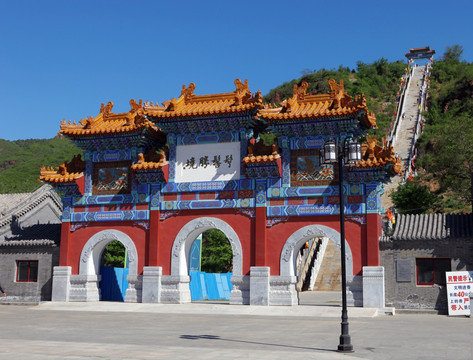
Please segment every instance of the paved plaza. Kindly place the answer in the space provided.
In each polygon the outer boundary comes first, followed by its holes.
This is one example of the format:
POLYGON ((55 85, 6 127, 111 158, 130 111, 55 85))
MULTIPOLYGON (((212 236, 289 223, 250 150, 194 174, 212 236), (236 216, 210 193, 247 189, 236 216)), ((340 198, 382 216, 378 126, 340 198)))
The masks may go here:
POLYGON ((180 305, 156 304, 136 304, 103 302, 85 303, 56 303, 48 302, 34 306, 0 305, 0 359, 64 359, 71 360, 94 359, 402 359, 451 359, 460 360, 473 358, 473 319, 465 317, 450 317, 439 315, 425 314, 377 315, 376 309, 349 308, 350 332, 355 353, 342 354, 335 351, 340 333, 340 306, 330 301, 322 305, 314 301, 306 301, 306 304, 292 307, 236 306, 223 303, 196 303, 180 305))

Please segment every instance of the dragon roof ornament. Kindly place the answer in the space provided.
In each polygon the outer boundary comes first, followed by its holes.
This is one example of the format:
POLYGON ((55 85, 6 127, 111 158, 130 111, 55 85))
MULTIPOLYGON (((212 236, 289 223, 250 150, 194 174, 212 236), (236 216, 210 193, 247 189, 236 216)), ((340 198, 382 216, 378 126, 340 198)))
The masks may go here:
POLYGON ((64 120, 61 122, 59 134, 74 138, 78 136, 82 136, 112 133, 122 133, 131 132, 136 130, 145 128, 154 132, 158 131, 157 127, 144 116, 144 106, 141 98, 138 103, 132 98, 130 102, 131 109, 127 112, 121 113, 113 113, 112 111, 114 104, 111 100, 106 105, 102 103, 99 114, 95 117, 90 116, 79 121, 78 123, 64 120))

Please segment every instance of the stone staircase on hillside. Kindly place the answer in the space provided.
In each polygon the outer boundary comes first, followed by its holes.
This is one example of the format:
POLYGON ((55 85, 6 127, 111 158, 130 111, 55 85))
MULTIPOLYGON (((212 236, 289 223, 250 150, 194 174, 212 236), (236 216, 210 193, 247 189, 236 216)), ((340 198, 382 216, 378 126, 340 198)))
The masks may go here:
MULTIPOLYGON (((398 154, 402 161, 403 169, 406 169, 408 166, 410 151, 414 141, 416 123, 419 111, 418 106, 419 91, 421 87, 425 69, 425 66, 418 66, 414 68, 405 97, 404 114, 404 118, 402 118, 402 114, 400 114, 398 134, 394 143, 394 149, 397 155, 398 154)), ((400 174, 392 178, 390 183, 386 184, 385 185, 384 193, 381 198, 382 206, 387 209, 393 206, 390 196, 391 191, 395 190, 401 182, 403 178, 400 174)))
POLYGON ((317 276, 314 286, 314 291, 341 291, 341 269, 340 250, 333 241, 329 240, 326 247, 325 252, 320 269, 317 276))

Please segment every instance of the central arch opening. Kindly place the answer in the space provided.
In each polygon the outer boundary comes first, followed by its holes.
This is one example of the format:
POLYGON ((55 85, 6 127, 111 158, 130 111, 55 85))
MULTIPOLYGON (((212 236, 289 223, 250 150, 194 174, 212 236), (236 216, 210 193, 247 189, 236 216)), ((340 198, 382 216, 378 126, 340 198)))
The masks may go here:
POLYGON ((176 236, 172 247, 171 268, 171 275, 175 276, 178 275, 182 280, 182 287, 179 293, 180 299, 186 302, 191 301, 189 278, 191 247, 198 236, 204 232, 211 229, 217 229, 224 233, 231 246, 233 257, 232 277, 233 281, 230 297, 231 304, 239 304, 246 301, 246 293, 241 290, 243 257, 242 246, 239 237, 233 228, 226 222, 218 218, 212 217, 200 217, 190 221, 183 226, 176 236))
POLYGON ((317 237, 307 241, 300 247, 297 258, 297 266, 296 270, 298 281, 296 288, 298 292, 313 291, 341 291, 341 285, 340 281, 341 273, 340 250, 334 242, 324 237, 317 237))
MULTIPOLYGON (((283 248, 280 260, 281 275, 297 276, 300 283, 295 286, 299 292, 299 304, 316 305, 328 305, 339 306, 341 299, 341 259, 340 246, 341 242, 340 235, 337 231, 329 227, 317 224, 313 224, 301 228, 293 233, 287 240, 283 248), (297 270, 307 264, 307 272, 310 276, 314 262, 307 260, 305 264, 299 264, 299 257, 304 251, 308 251, 313 246, 314 246, 319 268, 316 275, 312 277, 313 289, 316 291, 301 291, 305 281, 304 276, 297 270)), ((347 279, 353 279, 353 259, 350 247, 345 239, 347 272, 347 279)))
POLYGON ((126 292, 128 285, 127 276, 129 272, 127 251, 124 245, 119 240, 113 240, 106 245, 102 254, 100 264, 100 273, 101 277, 100 284, 100 299, 103 301, 113 301, 124 302, 126 292))
POLYGON ((341 271, 340 250, 333 241, 325 237, 317 237, 306 241, 299 250, 297 260, 297 269, 296 267, 298 281, 296 286, 301 304, 322 305, 327 306, 331 305, 338 306, 341 298, 341 271))
POLYGON ((232 247, 226 235, 218 229, 212 228, 201 233, 192 243, 190 252, 189 273, 191 277, 190 288, 192 301, 217 301, 222 302, 229 301, 232 288, 231 277, 233 273, 233 254, 232 247))

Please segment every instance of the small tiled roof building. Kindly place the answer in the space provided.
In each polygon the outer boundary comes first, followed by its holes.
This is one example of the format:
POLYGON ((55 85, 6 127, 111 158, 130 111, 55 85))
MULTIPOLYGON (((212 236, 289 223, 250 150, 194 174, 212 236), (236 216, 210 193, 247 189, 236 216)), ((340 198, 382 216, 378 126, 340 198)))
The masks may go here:
POLYGON ((0 296, 0 302, 35 302, 51 299, 52 273, 53 266, 57 265, 59 260, 59 250, 62 206, 60 198, 52 189, 51 185, 44 185, 33 193, 5 194, 0 194, 0 285, 7 296, 0 296))
POLYGON ((447 313, 447 296, 445 282, 445 271, 473 271, 473 214, 425 214, 423 215, 398 215, 392 235, 382 237, 380 241, 381 265, 385 267, 386 295, 386 305, 395 307, 399 309, 434 309, 441 313, 447 313))

